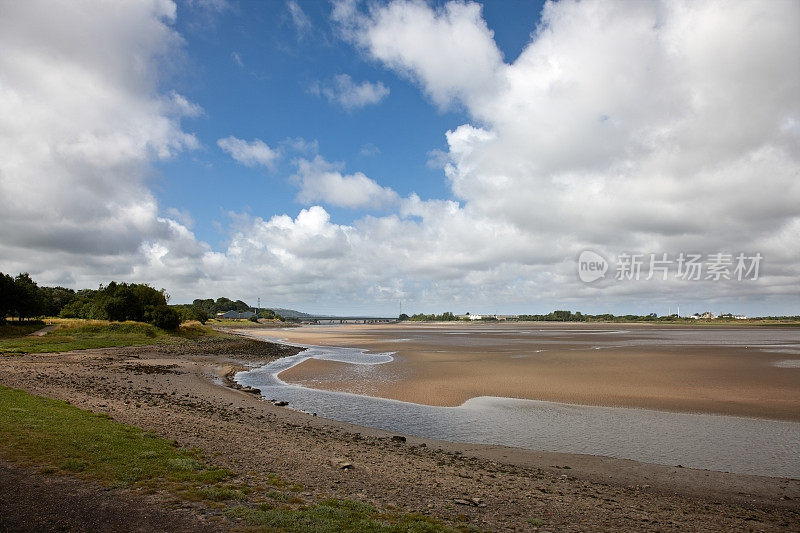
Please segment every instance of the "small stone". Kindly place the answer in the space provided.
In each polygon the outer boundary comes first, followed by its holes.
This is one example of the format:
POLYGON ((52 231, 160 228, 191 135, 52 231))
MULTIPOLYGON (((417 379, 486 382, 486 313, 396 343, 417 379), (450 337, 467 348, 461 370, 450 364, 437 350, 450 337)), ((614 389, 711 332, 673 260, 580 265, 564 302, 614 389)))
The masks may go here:
POLYGON ((395 435, 391 437, 391 439, 392 441, 405 443, 407 439, 406 438, 405 436, 395 435))
POLYGON ((288 402, 286 401, 277 401, 273 403, 276 406, 282 407, 284 406, 288 406, 288 402))

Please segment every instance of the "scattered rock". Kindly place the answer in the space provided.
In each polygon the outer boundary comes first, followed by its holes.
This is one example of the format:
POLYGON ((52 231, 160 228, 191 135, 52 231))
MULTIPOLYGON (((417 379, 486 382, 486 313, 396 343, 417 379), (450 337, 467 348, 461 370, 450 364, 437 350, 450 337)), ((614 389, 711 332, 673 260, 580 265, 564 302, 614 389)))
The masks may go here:
POLYGON ((406 438, 405 436, 395 435, 391 437, 391 439, 392 441, 405 443, 407 439, 406 438))
POLYGON ((456 498, 452 501, 457 504, 462 505, 476 507, 486 507, 486 505, 481 498, 472 497, 470 498, 456 498))
POLYGON ((355 469, 355 466, 351 462, 344 458, 336 457, 330 459, 329 462, 332 466, 342 470, 346 470, 355 469))
POLYGON ((287 406, 289 405, 287 401, 275 401, 274 404, 276 406, 282 407, 287 406))

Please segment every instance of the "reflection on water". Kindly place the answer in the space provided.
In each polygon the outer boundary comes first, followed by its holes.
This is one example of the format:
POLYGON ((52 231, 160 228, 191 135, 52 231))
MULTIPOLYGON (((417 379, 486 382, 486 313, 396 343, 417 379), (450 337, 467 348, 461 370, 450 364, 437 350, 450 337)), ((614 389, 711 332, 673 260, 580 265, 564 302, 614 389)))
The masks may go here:
POLYGON ((800 478, 800 423, 716 415, 676 413, 639 409, 581 406, 541 401, 488 397, 472 398, 459 407, 435 407, 339 392, 316 390, 284 383, 276 375, 310 357, 364 365, 381 364, 392 360, 391 353, 367 354, 359 348, 312 347, 302 353, 275 361, 265 366, 237 374, 236 382, 261 389, 265 398, 288 401, 292 408, 336 420, 429 438, 458 442, 506 445, 535 450, 610 456, 666 465, 675 465, 748 474, 800 478))

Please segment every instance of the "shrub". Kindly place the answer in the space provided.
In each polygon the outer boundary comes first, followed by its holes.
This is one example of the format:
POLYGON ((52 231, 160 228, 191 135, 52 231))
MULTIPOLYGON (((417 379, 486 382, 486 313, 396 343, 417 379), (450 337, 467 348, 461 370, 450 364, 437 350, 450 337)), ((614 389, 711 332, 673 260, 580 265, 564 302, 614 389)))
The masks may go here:
POLYGON ((165 305, 161 305, 154 308, 151 314, 151 320, 152 324, 159 328, 167 330, 174 330, 179 327, 181 320, 179 314, 173 309, 165 305))

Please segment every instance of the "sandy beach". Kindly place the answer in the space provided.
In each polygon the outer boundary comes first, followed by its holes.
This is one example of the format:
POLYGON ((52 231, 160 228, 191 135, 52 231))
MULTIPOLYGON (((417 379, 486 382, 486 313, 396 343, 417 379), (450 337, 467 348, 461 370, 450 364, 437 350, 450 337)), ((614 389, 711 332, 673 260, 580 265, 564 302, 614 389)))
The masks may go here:
POLYGON ((480 395, 553 401, 584 405, 649 408, 657 410, 708 413, 800 421, 800 368, 782 365, 782 361, 800 358, 784 348, 800 340, 800 330, 772 328, 751 333, 741 328, 654 327, 641 325, 511 323, 507 324, 446 324, 352 325, 304 328, 263 333, 301 344, 366 348, 371 352, 395 352, 394 361, 373 367, 370 380, 364 380, 358 365, 310 359, 280 374, 282 380, 309 387, 350 392, 438 406, 455 406, 480 395), (764 335, 779 341, 763 342, 764 335))
MULTIPOLYGON (((245 339, 196 345, 120 348, 0 358, 0 383, 38 394, 66 400, 81 408, 106 413, 118 421, 135 424, 186 446, 198 446, 206 455, 254 484, 265 483, 271 473, 303 486, 297 496, 313 502, 326 497, 349 497, 372 503, 380 509, 401 509, 471 524, 489 530, 535 530, 526 518, 541 517, 551 531, 672 530, 679 531, 740 530, 783 531, 800 528, 800 481, 730 474, 590 456, 535 452, 496 446, 457 444, 408 437, 406 442, 393 441, 391 433, 339 423, 273 405, 257 396, 231 387, 225 376, 249 364, 264 363, 297 350, 245 339), (459 505, 464 498, 481 498, 486 507, 459 505), (335 465, 344 458, 354 466, 344 471, 335 465)), ((208 510, 183 509, 211 530, 229 530, 237 524, 208 510)))

